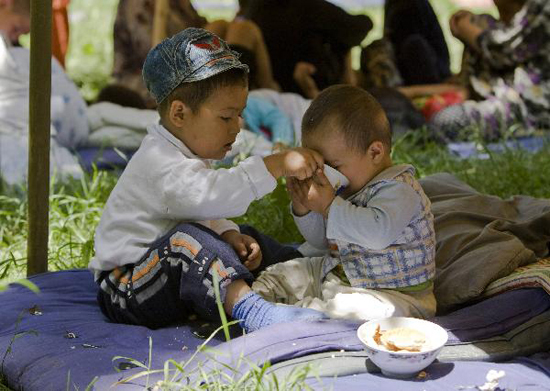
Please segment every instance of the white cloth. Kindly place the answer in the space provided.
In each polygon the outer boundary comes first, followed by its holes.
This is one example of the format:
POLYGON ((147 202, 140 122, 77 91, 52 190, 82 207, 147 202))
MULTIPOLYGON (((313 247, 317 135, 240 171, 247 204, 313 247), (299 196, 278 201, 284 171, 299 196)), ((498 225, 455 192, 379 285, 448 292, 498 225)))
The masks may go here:
POLYGON ((433 286, 418 292, 400 292, 395 290, 383 289, 376 290, 372 289, 355 288, 345 284, 333 273, 329 273, 323 281, 322 277, 323 257, 309 257, 296 259, 272 265, 262 272, 253 284, 251 288, 265 299, 272 302, 295 305, 315 309, 324 313, 332 318, 350 319, 364 321, 386 317, 397 316, 428 318, 435 316, 436 302, 433 292, 433 286))
MULTIPOLYGON (((27 175, 27 155, 29 108, 29 94, 30 52, 27 48, 11 47, 3 37, 0 41, 0 171, 4 179, 10 184, 24 181, 27 175)), ((63 69, 56 60, 52 58, 51 123, 51 172, 55 172, 61 176, 68 175, 79 177, 83 174, 79 167, 77 158, 68 150, 77 146, 87 139, 89 131, 86 112, 86 105, 74 83, 68 78, 63 69)))
POLYGON ((130 107, 126 107, 110 102, 99 102, 88 107, 88 122, 91 130, 95 130, 107 126, 115 126, 142 131, 145 136, 148 125, 153 124, 158 122, 160 117, 156 110, 139 109, 130 107))
MULTIPOLYGON (((2 178, 7 184, 12 185, 20 183, 26 180, 28 172, 28 139, 27 134, 16 133, 14 134, 0 132, 0 173, 2 178)), ((75 178, 80 178, 83 174, 82 168, 73 154, 66 148, 59 145, 53 137, 50 141, 50 175, 55 175, 58 179, 75 178)))
POLYGON ((251 202, 274 190, 277 182, 267 169, 261 157, 254 156, 229 169, 211 169, 209 161, 195 156, 187 147, 160 124, 148 126, 148 134, 120 177, 107 202, 95 235, 95 256, 88 266, 93 270, 111 270, 118 266, 139 261, 152 243, 177 225, 184 222, 198 222, 220 234, 231 229, 239 230, 237 224, 224 219, 243 215, 251 202))
MULTIPOLYGON (((88 107, 88 119, 90 130, 89 138, 84 144, 85 146, 102 148, 111 147, 130 149, 138 149, 147 132, 148 126, 159 122, 159 115, 157 111, 125 107, 109 102, 99 102, 88 107)), ((228 163, 238 156, 266 156, 272 153, 273 144, 263 137, 248 130, 241 129, 231 150, 226 156, 228 163)))
POLYGON ((134 150, 138 149, 143 139, 147 133, 147 126, 159 122, 159 115, 157 111, 125 107, 109 102, 99 102, 88 107, 88 121, 90 129, 90 134, 84 145, 88 147, 97 147, 101 148, 112 147, 134 150))

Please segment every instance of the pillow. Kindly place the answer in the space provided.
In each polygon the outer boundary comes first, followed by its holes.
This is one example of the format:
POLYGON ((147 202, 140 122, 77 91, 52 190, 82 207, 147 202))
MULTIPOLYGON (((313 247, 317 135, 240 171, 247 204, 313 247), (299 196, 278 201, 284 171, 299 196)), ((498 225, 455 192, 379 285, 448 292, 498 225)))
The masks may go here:
POLYGON ((550 200, 537 199, 526 196, 517 196, 504 200, 498 197, 479 193, 450 174, 436 174, 420 180, 423 188, 432 203, 432 210, 435 219, 436 245, 436 275, 434 283, 434 291, 438 304, 438 313, 447 312, 481 295, 491 282, 509 275, 517 268, 534 262, 538 259, 548 255, 548 244, 550 240, 550 200))
POLYGON ((550 258, 545 258, 526 266, 517 268, 516 270, 509 275, 492 282, 485 290, 482 295, 484 297, 489 297, 511 290, 523 288, 543 288, 550 296, 550 258))
POLYGON ((105 126, 93 131, 88 138, 84 146, 91 147, 106 148, 111 147, 132 150, 137 150, 146 134, 145 131, 136 130, 118 126, 105 126))

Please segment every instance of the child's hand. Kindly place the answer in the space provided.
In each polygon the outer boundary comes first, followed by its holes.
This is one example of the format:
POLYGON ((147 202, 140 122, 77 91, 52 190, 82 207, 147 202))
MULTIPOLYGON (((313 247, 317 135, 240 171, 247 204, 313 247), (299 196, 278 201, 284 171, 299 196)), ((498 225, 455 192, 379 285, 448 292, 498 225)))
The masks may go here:
POLYGON ((269 172, 276 178, 283 176, 290 177, 294 177, 301 180, 311 177, 318 167, 323 167, 324 163, 323 157, 316 151, 309 149, 300 147, 296 147, 282 151, 278 153, 264 157, 264 162, 269 172))
POLYGON ((311 179, 307 181, 307 188, 306 199, 301 198, 300 201, 303 205, 311 210, 322 214, 325 218, 328 217, 329 208, 331 204, 336 196, 335 191, 322 169, 318 169, 315 173, 315 176, 311 179))
POLYGON ((254 270, 260 266, 262 259, 262 255, 260 247, 256 240, 250 236, 246 235, 234 230, 230 230, 225 232, 221 235, 222 239, 231 245, 247 269, 251 271, 254 270))
POLYGON ((272 149, 273 153, 277 153, 289 149, 289 146, 286 144, 282 142, 275 142, 272 149))
POLYGON ((307 187, 300 186, 300 181, 294 178, 287 178, 287 190, 289 194, 290 198, 292 202, 292 207, 293 213, 297 216, 302 216, 309 213, 310 209, 303 205, 301 201, 303 199, 307 200, 307 187))

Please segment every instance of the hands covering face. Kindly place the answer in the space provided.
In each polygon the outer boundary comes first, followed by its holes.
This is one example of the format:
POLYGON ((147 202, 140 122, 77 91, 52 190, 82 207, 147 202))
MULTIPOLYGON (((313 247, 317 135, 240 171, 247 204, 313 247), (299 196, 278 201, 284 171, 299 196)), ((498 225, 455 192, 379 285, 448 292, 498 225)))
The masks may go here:
POLYGON ((326 218, 328 215, 329 208, 336 195, 335 191, 322 169, 317 169, 312 177, 303 180, 299 180, 294 178, 287 178, 287 188, 292 202, 294 214, 299 216, 307 214, 310 210, 321 214, 326 218))

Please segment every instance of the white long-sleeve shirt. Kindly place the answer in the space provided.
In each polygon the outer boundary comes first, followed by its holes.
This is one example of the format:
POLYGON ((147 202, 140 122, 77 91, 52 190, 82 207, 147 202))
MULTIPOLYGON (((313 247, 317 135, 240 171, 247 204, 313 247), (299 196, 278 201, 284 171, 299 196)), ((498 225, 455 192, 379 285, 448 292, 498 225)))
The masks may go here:
POLYGON ((156 124, 148 127, 148 132, 136 154, 132 157, 109 197, 95 235, 95 256, 88 265, 91 270, 111 270, 118 266, 138 262, 153 242, 161 237, 177 225, 184 222, 198 222, 219 234, 232 229, 238 230, 238 225, 226 219, 244 214, 251 202, 274 190, 277 182, 267 169, 261 157, 254 156, 229 169, 212 169, 208 160, 197 157, 184 144, 161 125, 156 124))

